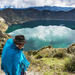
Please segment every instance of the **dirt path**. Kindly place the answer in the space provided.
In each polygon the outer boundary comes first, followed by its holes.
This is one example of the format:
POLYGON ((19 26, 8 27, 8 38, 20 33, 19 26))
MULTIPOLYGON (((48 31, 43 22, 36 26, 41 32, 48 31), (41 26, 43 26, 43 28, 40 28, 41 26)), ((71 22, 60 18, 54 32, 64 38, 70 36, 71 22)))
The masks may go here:
POLYGON ((1 56, 0 58, 0 75, 5 75, 5 74, 1 69, 1 56))
MULTIPOLYGON (((25 73, 27 74, 25 75, 44 75, 39 72, 35 72, 31 71, 30 73, 29 71, 25 73)), ((0 70, 0 75, 5 75, 5 73, 1 71, 0 70)))

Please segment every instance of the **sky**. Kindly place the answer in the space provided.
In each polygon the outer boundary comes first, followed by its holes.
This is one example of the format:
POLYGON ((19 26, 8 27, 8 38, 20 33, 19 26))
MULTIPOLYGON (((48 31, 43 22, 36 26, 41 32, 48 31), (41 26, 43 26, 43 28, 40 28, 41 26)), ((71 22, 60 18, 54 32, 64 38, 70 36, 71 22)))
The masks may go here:
POLYGON ((54 6, 67 7, 75 7, 75 0, 0 0, 0 8, 10 7, 11 5, 11 8, 26 8, 30 7, 43 6, 54 6))

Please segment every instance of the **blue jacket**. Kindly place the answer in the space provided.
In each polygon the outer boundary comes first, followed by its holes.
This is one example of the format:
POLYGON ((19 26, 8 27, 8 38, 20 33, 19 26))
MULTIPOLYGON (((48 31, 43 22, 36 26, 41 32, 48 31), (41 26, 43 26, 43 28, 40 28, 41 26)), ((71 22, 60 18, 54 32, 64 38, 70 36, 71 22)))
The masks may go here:
POLYGON ((22 53, 23 49, 21 50, 18 48, 16 46, 12 38, 10 39, 8 39, 7 42, 6 42, 2 52, 1 64, 1 68, 6 74, 9 73, 9 75, 21 75, 22 69, 24 69, 24 71, 27 71, 28 66, 29 68, 30 63, 26 58, 23 52, 22 53))

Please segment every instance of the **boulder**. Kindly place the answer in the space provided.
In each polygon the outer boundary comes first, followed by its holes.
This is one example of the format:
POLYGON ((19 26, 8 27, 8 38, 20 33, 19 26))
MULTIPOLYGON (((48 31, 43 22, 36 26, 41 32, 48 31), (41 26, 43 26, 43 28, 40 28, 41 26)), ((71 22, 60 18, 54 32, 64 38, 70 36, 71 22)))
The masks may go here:
POLYGON ((75 44, 70 45, 67 49, 67 52, 70 53, 75 54, 75 44))

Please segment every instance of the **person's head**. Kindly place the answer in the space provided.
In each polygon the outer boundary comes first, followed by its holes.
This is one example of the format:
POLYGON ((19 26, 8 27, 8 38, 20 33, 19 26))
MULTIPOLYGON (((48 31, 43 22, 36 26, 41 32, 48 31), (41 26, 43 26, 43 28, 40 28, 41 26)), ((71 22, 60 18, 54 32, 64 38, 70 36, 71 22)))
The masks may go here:
POLYGON ((23 35, 16 35, 14 41, 14 42, 19 49, 22 49, 23 48, 25 43, 26 43, 25 38, 23 35))

